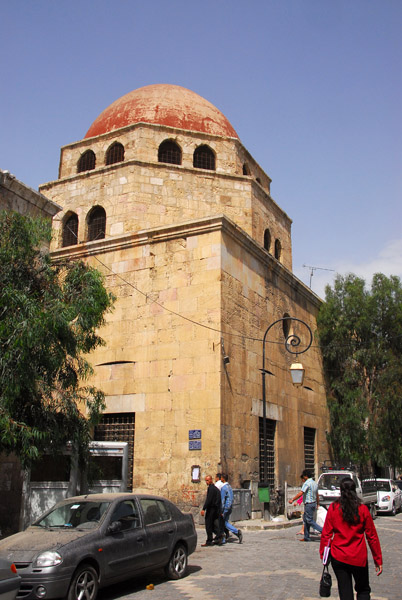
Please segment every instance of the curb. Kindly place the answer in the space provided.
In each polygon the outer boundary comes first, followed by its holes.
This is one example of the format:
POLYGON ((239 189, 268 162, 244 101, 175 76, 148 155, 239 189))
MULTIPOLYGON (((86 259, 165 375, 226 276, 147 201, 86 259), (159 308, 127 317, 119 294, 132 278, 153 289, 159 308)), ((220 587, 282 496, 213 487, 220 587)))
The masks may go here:
MULTIPOLYGON (((244 531, 274 530, 285 529, 297 526, 301 526, 304 520, 300 519, 293 519, 290 521, 265 521, 261 519, 255 519, 257 520, 239 521, 234 521, 232 522, 235 527, 244 531)), ((199 525, 195 527, 197 530, 205 532, 204 528, 199 525)))

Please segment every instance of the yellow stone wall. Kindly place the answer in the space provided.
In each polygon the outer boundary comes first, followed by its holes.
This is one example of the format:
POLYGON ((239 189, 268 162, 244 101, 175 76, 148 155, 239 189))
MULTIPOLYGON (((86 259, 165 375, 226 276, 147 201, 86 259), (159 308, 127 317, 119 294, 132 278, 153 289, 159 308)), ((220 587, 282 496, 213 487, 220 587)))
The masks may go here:
MULTIPOLYGON (((224 236, 222 267, 222 326, 225 351, 231 360, 222 374, 223 440, 222 461, 235 485, 241 486, 244 481, 259 480, 259 462, 258 445, 259 441, 258 418, 263 416, 262 397, 262 369, 263 334, 271 324, 287 315, 293 316, 306 322, 314 333, 319 302, 304 285, 262 252, 245 236, 224 236)), ((276 421, 276 485, 283 485, 285 481, 297 483, 304 466, 304 427, 316 429, 316 464, 317 468, 328 455, 325 431, 328 427, 328 417, 320 353, 314 342, 308 351, 298 356, 307 371, 303 387, 297 389, 292 385, 289 369, 292 362, 297 362, 296 357, 286 350, 282 321, 270 329, 266 341, 265 366, 273 375, 266 375, 266 385, 267 417, 276 421)), ((299 349, 304 349, 310 338, 306 327, 293 320, 290 332, 300 336, 301 342, 299 349)))

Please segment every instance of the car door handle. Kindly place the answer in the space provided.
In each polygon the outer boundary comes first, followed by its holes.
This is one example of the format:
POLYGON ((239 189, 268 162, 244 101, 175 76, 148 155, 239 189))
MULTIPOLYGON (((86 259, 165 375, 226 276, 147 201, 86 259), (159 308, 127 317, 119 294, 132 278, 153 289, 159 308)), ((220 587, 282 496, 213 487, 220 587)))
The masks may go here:
POLYGON ((172 529, 170 530, 168 530, 168 534, 173 534, 174 532, 174 530, 172 529))
POLYGON ((136 541, 139 542, 143 542, 144 537, 143 539, 143 537, 138 537, 136 541))

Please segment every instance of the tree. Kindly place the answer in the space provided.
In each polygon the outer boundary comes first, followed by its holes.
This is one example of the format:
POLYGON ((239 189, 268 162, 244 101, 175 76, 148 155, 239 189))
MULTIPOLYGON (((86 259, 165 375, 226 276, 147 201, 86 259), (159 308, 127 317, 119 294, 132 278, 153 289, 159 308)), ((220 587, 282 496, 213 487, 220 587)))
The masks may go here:
POLYGON ((51 236, 50 224, 42 220, 25 217, 17 213, 2 211, 0 215, 0 451, 17 453, 24 467, 29 465, 45 451, 55 453, 61 452, 67 442, 72 442, 83 459, 85 455, 93 426, 97 422, 104 405, 104 396, 102 392, 84 383, 93 371, 85 355, 104 343, 96 331, 104 322, 104 315, 112 308, 113 296, 105 290, 101 273, 80 261, 52 262, 47 249, 51 236))
POLYGON ((328 437, 335 459, 365 464, 370 461, 377 466, 402 467, 402 289, 399 277, 374 274, 370 291, 365 287, 365 281, 351 274, 345 277, 337 276, 333 288, 326 286, 326 302, 321 307, 317 320, 319 337, 323 358, 331 427, 328 437))

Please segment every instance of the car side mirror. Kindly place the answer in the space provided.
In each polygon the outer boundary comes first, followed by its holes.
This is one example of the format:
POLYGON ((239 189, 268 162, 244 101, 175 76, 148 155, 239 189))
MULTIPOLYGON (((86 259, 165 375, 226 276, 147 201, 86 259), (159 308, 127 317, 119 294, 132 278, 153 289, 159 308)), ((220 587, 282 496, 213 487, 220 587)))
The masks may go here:
POLYGON ((118 532, 121 531, 122 527, 122 525, 120 521, 114 521, 108 526, 107 531, 108 534, 113 534, 118 532))

